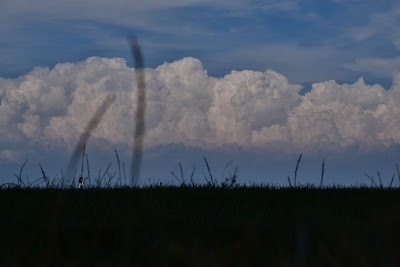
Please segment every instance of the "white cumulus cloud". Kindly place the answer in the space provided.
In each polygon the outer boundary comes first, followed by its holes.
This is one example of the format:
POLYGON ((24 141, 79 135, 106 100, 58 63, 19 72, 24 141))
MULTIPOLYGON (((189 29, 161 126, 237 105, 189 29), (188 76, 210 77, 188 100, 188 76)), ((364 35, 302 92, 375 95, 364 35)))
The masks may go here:
MULTIPOLYGON (((290 152, 351 149, 364 150, 389 147, 400 142, 400 74, 395 75, 392 89, 387 90, 379 85, 367 85, 362 78, 351 84, 338 84, 334 81, 314 83, 311 91, 304 95, 300 95, 301 85, 290 83, 286 77, 272 70, 260 71, 233 71, 224 77, 218 78, 209 76, 198 59, 187 57, 171 63, 165 63, 154 69, 145 69, 147 102, 145 148, 174 143, 181 143, 187 146, 203 148, 217 148, 232 145, 247 148, 260 148, 266 150, 290 152)), ((116 100, 92 134, 92 142, 131 146, 133 133, 135 102, 134 89, 136 85, 134 69, 129 67, 124 59, 91 57, 82 62, 58 64, 53 69, 37 67, 29 73, 14 79, 0 79, 0 142, 1 158, 14 158, 11 148, 34 144, 46 147, 73 147, 88 122, 109 93, 116 94, 116 100)))

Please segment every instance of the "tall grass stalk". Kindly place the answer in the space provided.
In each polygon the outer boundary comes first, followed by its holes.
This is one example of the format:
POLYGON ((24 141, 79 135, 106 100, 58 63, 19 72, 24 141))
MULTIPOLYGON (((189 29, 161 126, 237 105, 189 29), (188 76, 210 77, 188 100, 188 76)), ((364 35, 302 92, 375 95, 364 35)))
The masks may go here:
MULTIPOLYGON (((117 160, 118 165, 119 177, 119 181, 120 187, 122 183, 121 172, 121 167, 118 153, 116 149, 115 148, 115 152, 117 160)), ((118 181, 117 182, 118 184, 118 181)))
MULTIPOLYGON (((114 177, 116 173, 116 170, 111 176, 107 170, 107 174, 109 179, 107 183, 108 188, 112 187, 111 186, 111 182, 114 177)), ((118 184, 118 181, 117 182, 118 184)))
POLYGON ((325 163, 325 158, 322 163, 321 177, 320 182, 320 187, 322 187, 324 175, 325 163))
POLYGON ((26 173, 27 186, 28 188, 32 186, 31 185, 28 175, 26 173))
POLYGON ((185 180, 184 178, 182 166, 180 162, 179 163, 180 173, 181 179, 178 178, 172 170, 171 173, 176 180, 177 180, 180 185, 185 185, 185 180))
POLYGON ((15 174, 13 174, 17 179, 18 188, 19 187, 21 187, 21 185, 25 186, 25 184, 22 179, 22 173, 25 166, 28 161, 29 160, 25 160, 25 161, 20 168, 20 170, 19 175, 15 174))
POLYGON ((125 187, 127 185, 126 180, 126 175, 124 161, 122 164, 123 169, 124 181, 125 187))
POLYGON ((37 179, 33 181, 33 182, 29 185, 33 187, 35 184, 44 179, 41 177, 37 179))
POLYGON ((233 160, 232 160, 228 162, 224 167, 221 177, 224 178, 226 169, 233 163, 233 160))
POLYGON ((46 184, 46 187, 49 187, 49 177, 47 176, 46 175, 42 166, 41 165, 40 163, 39 166, 41 170, 43 176, 42 177, 46 184))
POLYGON ((193 180, 193 178, 195 171, 195 166, 193 163, 193 170, 190 176, 190 182, 193 187, 195 184, 193 180))
POLYGON ((380 184, 380 188, 383 188, 382 180, 380 174, 378 170, 378 174, 377 172, 380 184))
POLYGON ((88 155, 86 152, 85 156, 86 154, 87 168, 87 179, 89 180, 89 184, 91 184, 90 172, 89 161, 88 155))
POLYGON ((70 185, 70 188, 74 188, 75 186, 75 182, 76 178, 77 168, 75 168, 75 170, 73 178, 70 185))
POLYGON ((83 175, 84 161, 85 153, 85 149, 86 145, 84 142, 82 155, 81 166, 81 172, 80 177, 84 176, 83 175))
POLYGON ((215 184, 212 173, 211 172, 210 167, 207 160, 205 156, 203 156, 203 158, 205 162, 210 178, 212 186, 213 185, 215 185, 215 184))
POLYGON ((64 175, 63 170, 64 169, 60 168, 61 174, 61 187, 63 190, 65 185, 64 184, 64 175))
POLYGON ((101 178, 101 182, 102 181, 107 173, 108 173, 111 166, 112 162, 110 162, 103 175, 101 178))
POLYGON ((179 179, 172 170, 171 172, 171 175, 177 180, 179 184, 182 184, 182 181, 180 180, 179 179))
POLYGON ((229 177, 228 176, 222 184, 221 183, 222 188, 229 188, 233 187, 236 183, 237 173, 237 166, 234 170, 233 174, 231 173, 230 172, 229 177))
POLYGON ((180 172, 183 186, 184 184, 185 186, 185 179, 184 178, 182 166, 180 162, 179 161, 180 172))
POLYGON ((378 186, 375 182, 373 176, 372 177, 365 173, 364 174, 365 176, 371 180, 372 184, 374 184, 377 188, 378 186))
POLYGON ((297 162, 294 175, 294 184, 295 188, 297 184, 297 175, 299 164, 301 160, 302 156, 302 153, 301 153, 297 161, 297 162))
POLYGON ((100 180, 101 173, 101 169, 99 169, 98 177, 96 181, 96 186, 99 187, 100 187, 101 183, 101 178, 100 180))
POLYGON ((395 175, 394 173, 393 175, 390 182, 389 187, 390 188, 391 188, 394 181, 395 175))

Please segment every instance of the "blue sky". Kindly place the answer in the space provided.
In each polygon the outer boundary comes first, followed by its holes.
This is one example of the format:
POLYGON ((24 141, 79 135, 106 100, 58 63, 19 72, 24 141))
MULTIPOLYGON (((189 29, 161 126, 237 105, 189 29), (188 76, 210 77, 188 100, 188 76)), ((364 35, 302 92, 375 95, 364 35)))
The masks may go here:
MULTIPOLYGON (((133 33, 138 36, 144 54, 146 66, 154 70, 166 62, 181 62, 164 68, 157 81, 162 80, 168 85, 168 95, 177 96, 168 100, 171 105, 180 105, 181 101, 187 101, 187 109, 182 109, 191 121, 199 117, 199 125, 212 126, 216 123, 228 128, 212 129, 203 136, 193 134, 188 127, 195 127, 182 118, 168 117, 159 119, 156 110, 150 134, 155 141, 148 148, 158 156, 144 160, 149 166, 145 172, 147 176, 167 175, 182 160, 190 170, 190 161, 202 161, 202 155, 209 155, 220 170, 229 160, 229 154, 241 169, 243 177, 262 177, 267 176, 284 177, 292 172, 298 153, 305 152, 304 175, 317 177, 322 157, 335 158, 335 171, 327 174, 336 177, 354 177, 336 181, 355 182, 354 174, 360 182, 364 171, 375 172, 379 170, 392 174, 400 141, 395 133, 400 124, 395 103, 390 102, 396 96, 393 81, 400 68, 400 5, 395 1, 356 0, 352 1, 337 0, 317 1, 308 0, 266 1, 177 0, 171 1, 57 1, 43 0, 34 2, 5 0, 0 3, 0 84, 3 114, 9 118, 3 119, 0 143, 3 178, 23 162, 24 147, 32 169, 40 161, 46 161, 54 173, 61 167, 47 158, 59 157, 61 162, 66 160, 60 151, 73 149, 73 138, 63 136, 63 143, 38 141, 38 136, 49 134, 32 127, 49 128, 66 113, 71 117, 63 119, 73 124, 74 103, 81 100, 69 97, 68 88, 77 76, 51 76, 51 71, 57 64, 69 62, 75 67, 89 72, 92 63, 86 60, 91 57, 124 58, 129 66, 133 66, 126 36, 133 33), (278 92, 283 98, 295 93, 297 97, 287 103, 282 102, 284 115, 275 114, 276 108, 264 109, 254 95, 246 99, 241 89, 240 79, 248 83, 264 81, 263 77, 242 75, 224 76, 234 71, 248 70, 263 73, 269 69, 283 76, 276 77, 270 73, 264 77, 271 83, 279 81, 278 92), (326 131, 321 134, 333 143, 350 138, 361 144, 358 148, 332 149, 321 146, 309 150, 310 140, 303 136, 302 125, 326 131), (242 93, 242 107, 230 107, 224 102, 218 103, 215 93, 223 82, 242 93), (338 137, 331 136, 329 123, 321 124, 321 119, 311 119, 305 124, 293 123, 293 115, 298 121, 302 112, 311 118, 310 112, 331 111, 333 128, 338 128, 338 137), (273 124, 292 129, 291 136, 280 145, 274 143, 274 149, 257 149, 277 140, 265 138, 278 128, 273 124), (204 79, 176 91, 171 75, 189 76, 205 72, 204 79), (358 122, 362 125, 359 132, 351 132, 336 112, 343 112, 345 117, 356 113, 349 108, 361 109, 352 122, 355 129, 358 122), (168 130, 169 124, 183 125, 182 143, 160 134, 168 130), (343 102, 347 112, 336 107, 332 98, 339 97, 340 91, 353 90, 343 102), (42 98, 33 95, 47 93, 47 110, 37 108, 42 98), (206 109, 195 104, 196 97, 215 103, 206 109), (34 82, 22 84, 22 80, 28 79, 29 74, 43 82, 42 88, 34 82), (265 166, 265 159, 280 158, 281 151, 285 155, 272 166, 265 166), (355 157, 359 160, 357 167, 340 168, 355 157), (58 94, 64 94, 65 109, 55 109, 63 103, 56 101, 58 94), (238 139, 230 139, 229 124, 238 132, 238 139), (211 90, 209 94, 197 93, 205 83, 211 90), (387 95, 381 99, 380 89, 370 89, 378 83, 387 95), (186 57, 199 59, 201 66, 195 61, 179 61, 186 57), (371 113, 375 121, 369 124, 366 113, 371 113), (184 67, 195 69, 193 73, 181 72, 184 67), (300 136, 295 136, 294 125, 298 125, 300 136), (254 103, 254 111, 250 110, 245 103, 254 103), (50 68, 42 70, 31 71, 38 66, 50 68), (342 83, 357 84, 349 89, 342 83), (199 114, 208 114, 205 123, 199 114), (237 146, 244 147, 245 152, 235 150, 237 146), (315 92, 304 99, 304 92, 315 92), (25 95, 24 100, 18 100, 17 94, 25 95), (247 130, 244 121, 252 122, 247 130), (299 146, 290 152, 289 145, 299 146), (356 83, 360 76, 364 79, 362 83, 356 83), (61 86, 64 91, 51 90, 61 86), (326 83, 334 80, 338 86, 326 83), (293 88, 287 92, 281 86, 293 88), (319 84, 312 90, 312 83, 319 84), (14 131, 11 125, 19 125, 14 131), (379 133, 374 127, 382 127, 379 133), (176 95, 188 94, 187 98, 176 95), (18 108, 12 105, 17 100, 18 108), (328 105, 325 98, 331 99, 328 105)), ((98 135, 106 144, 97 155, 105 160, 118 147, 123 150, 124 143, 117 133, 110 133, 104 130, 104 136, 98 135)), ((125 71, 123 63, 105 62, 103 73, 108 73, 113 63, 125 71)), ((83 84, 76 84, 72 91, 77 90, 83 84)), ((129 162, 129 153, 121 151, 129 162)), ((110 117, 109 121, 118 121, 118 117, 110 117)), ((122 86, 112 79, 111 85, 122 86)), ((85 97, 89 107, 92 99, 85 97)), ((79 132, 81 121, 74 129, 79 132)), ((156 104, 167 100, 160 98, 156 104)), ((99 158, 99 167, 104 165, 99 158)), ((100 149, 93 145, 93 151, 100 149)), ((83 112, 90 114, 92 109, 83 112)))
MULTIPOLYGON (((132 32, 140 36, 148 67, 155 67, 166 61, 172 61, 187 56, 198 57, 212 76, 221 76, 233 70, 247 69, 262 70, 269 68, 276 70, 287 76, 293 82, 313 82, 331 79, 339 81, 353 81, 362 74, 367 81, 384 80, 388 83, 393 75, 375 70, 363 65, 364 60, 373 58, 384 62, 390 72, 390 61, 397 58, 400 45, 400 33, 396 26, 398 19, 398 5, 395 0, 382 3, 375 1, 272 1, 183 1, 176 1, 172 3, 160 3, 156 1, 150 1, 146 4, 141 2, 109 1, 79 3, 64 1, 41 1, 34 5, 21 1, 3 1, 1 14, 2 25, 0 29, 3 37, 0 43, 1 51, 1 76, 6 77, 13 77, 26 73, 36 66, 53 66, 58 63, 82 60, 90 56, 101 56, 130 58, 126 44, 126 36, 132 32)), ((393 67, 400 66, 398 62, 393 67)))

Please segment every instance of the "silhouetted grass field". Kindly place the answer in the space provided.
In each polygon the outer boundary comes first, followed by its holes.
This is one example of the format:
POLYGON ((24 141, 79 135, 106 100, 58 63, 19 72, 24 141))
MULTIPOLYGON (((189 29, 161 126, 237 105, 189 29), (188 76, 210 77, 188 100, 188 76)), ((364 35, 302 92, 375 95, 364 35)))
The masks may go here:
POLYGON ((280 188, 264 186, 245 187, 237 186, 230 187, 210 186, 151 186, 143 188, 75 189, 37 188, 12 188, 0 190, 1 220, 2 227, 0 256, 1 266, 224 266, 400 266, 400 189, 362 187, 354 188, 329 187, 317 188, 310 186, 280 188))

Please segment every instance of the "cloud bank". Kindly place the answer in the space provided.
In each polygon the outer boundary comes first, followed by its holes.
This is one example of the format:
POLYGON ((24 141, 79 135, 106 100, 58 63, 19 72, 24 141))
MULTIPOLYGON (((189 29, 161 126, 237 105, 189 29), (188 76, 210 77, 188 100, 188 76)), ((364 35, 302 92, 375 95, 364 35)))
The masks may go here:
MULTIPOLYGON (((145 69, 147 98, 145 149, 174 143, 196 148, 217 149, 233 146, 242 148, 293 153, 306 152, 355 150, 362 151, 388 148, 400 142, 400 74, 395 74, 392 88, 388 90, 379 85, 367 85, 361 77, 353 84, 338 84, 332 80, 313 84, 311 91, 304 95, 300 95, 301 85, 290 83, 286 77, 272 70, 262 72, 249 70, 235 71, 221 78, 210 77, 198 59, 188 57, 169 63, 165 63, 154 69, 145 69)), ((132 91, 136 85, 134 69, 129 67, 124 59, 91 57, 82 62, 57 64, 53 69, 38 67, 29 73, 14 79, 0 79, 0 158, 9 160, 16 158, 18 154, 36 146, 47 148, 72 148, 89 120, 108 93, 114 93, 117 98, 93 133, 90 141, 93 145, 132 146, 135 95, 132 91)))

